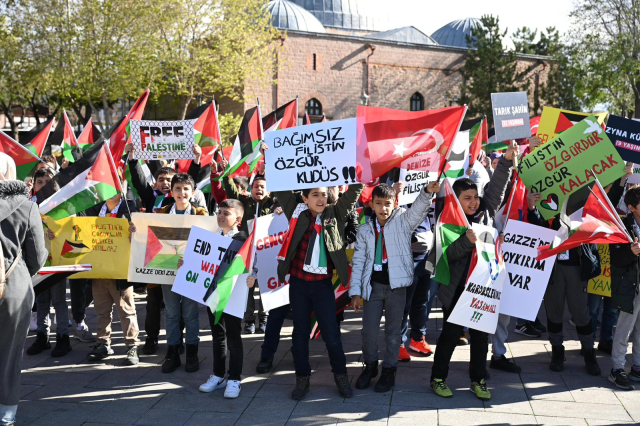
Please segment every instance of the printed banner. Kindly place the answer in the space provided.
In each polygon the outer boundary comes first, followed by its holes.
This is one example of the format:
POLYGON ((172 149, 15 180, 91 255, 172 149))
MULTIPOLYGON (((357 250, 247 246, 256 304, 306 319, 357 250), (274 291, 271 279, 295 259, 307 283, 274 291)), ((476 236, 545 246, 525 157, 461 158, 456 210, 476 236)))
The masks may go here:
POLYGON ((195 142, 194 124, 196 120, 161 121, 151 120, 130 120, 131 135, 131 139, 134 149, 134 157, 146 161, 150 160, 171 159, 194 159, 193 147, 195 142))
POLYGON ((225 253, 233 239, 221 236, 216 232, 211 232, 195 226, 191 230, 184 254, 184 265, 178 270, 177 275, 173 284, 172 291, 184 296, 201 304, 206 305, 205 300, 205 295, 212 282, 225 253))
POLYGON ((507 277, 503 289, 500 302, 500 313, 518 318, 535 321, 554 266, 556 255, 540 261, 536 260, 538 247, 549 244, 553 241, 556 231, 516 220, 509 220, 504 231, 504 243, 501 248, 507 272, 507 277))
POLYGON ((288 277, 285 278, 285 282, 280 282, 277 273, 277 268, 278 264, 275 260, 282 245, 288 228, 288 221, 285 215, 270 214, 258 218, 254 237, 256 256, 257 279, 260 290, 260 295, 265 312, 266 311, 289 304, 289 294, 288 277))
POLYGON ((493 228, 473 223, 472 228, 476 233, 477 239, 469 274, 465 288, 447 321, 491 334, 495 333, 500 309, 502 291, 507 275, 504 261, 502 256, 498 231, 493 228))
POLYGON ((127 279, 127 267, 129 260, 131 244, 129 240, 129 224, 126 219, 91 217, 68 217, 56 221, 46 216, 46 225, 56 236, 51 242, 50 252, 53 266, 89 264, 93 266, 90 271, 74 274, 69 278, 102 279, 127 279))
POLYGON ((138 230, 132 235, 131 252, 128 274, 128 281, 157 284, 173 284, 176 276, 178 260, 184 257, 191 229, 195 226, 213 232, 217 232, 218 226, 215 218, 206 216, 160 214, 132 213, 132 221, 138 230))
POLYGON ((542 200, 537 204, 543 219, 549 219, 559 214, 565 199, 571 194, 594 180, 595 175, 603 187, 613 182, 624 174, 625 164, 602 128, 597 122, 596 117, 592 115, 572 127, 556 138, 539 147, 532 153, 521 159, 518 168, 520 178, 531 191, 542 193, 542 200))
POLYGON ((398 195, 398 205, 405 205, 413 203, 418 196, 423 187, 429 183, 436 180, 438 176, 438 169, 440 158, 439 153, 429 153, 419 152, 408 158, 401 163, 399 177, 399 181, 405 184, 403 192, 398 195))
POLYGON ((265 153, 266 175, 270 177, 267 183, 267 190, 271 192, 275 191, 305 189, 314 187, 344 185, 356 183, 356 118, 326 122, 264 133, 264 140, 269 148, 265 153))
MULTIPOLYGON (((541 140, 543 144, 553 139, 563 132, 569 129, 574 125, 592 114, 559 109, 545 106, 542 113, 537 133, 537 135, 541 140)), ((604 122, 608 113, 604 112, 595 114, 597 121, 601 126, 604 122)))
POLYGON ((606 127, 605 131, 612 142, 618 151, 623 160, 636 163, 640 163, 640 122, 628 119, 614 115, 610 115, 606 127))
POLYGON ((594 294, 607 297, 611 297, 611 292, 610 247, 608 244, 597 244, 601 265, 601 275, 588 281, 588 293, 594 294))
POLYGON ((510 92, 508 93, 492 93, 491 98, 495 132, 496 142, 504 141, 523 138, 529 138, 531 135, 528 101, 526 92, 510 92))

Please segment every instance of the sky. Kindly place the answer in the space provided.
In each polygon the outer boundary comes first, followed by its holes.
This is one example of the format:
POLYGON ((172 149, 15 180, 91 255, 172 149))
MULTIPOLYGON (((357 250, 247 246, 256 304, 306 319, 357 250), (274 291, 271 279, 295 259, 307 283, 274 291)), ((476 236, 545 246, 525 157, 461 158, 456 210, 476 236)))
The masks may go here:
POLYGON ((444 25, 454 20, 470 17, 479 18, 485 14, 498 15, 501 28, 508 28, 510 36, 518 28, 525 26, 539 30, 543 30, 550 26, 555 26, 561 33, 569 30, 570 26, 569 14, 573 7, 574 0, 537 0, 533 2, 522 2, 514 0, 393 0, 364 0, 364 3, 374 5, 380 9, 381 5, 388 15, 390 23, 389 28, 395 28, 412 25, 429 35, 444 25))

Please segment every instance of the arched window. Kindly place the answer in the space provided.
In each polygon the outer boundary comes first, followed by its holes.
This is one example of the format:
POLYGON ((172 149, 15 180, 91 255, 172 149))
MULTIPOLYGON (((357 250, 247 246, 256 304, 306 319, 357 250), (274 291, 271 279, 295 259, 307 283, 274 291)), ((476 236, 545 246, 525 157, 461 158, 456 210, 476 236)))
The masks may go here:
POLYGON ((310 115, 311 116, 321 116, 323 113, 322 109, 322 105, 317 99, 313 98, 306 103, 305 108, 306 113, 310 115))
POLYGON ((419 111, 424 110, 424 98, 420 93, 416 92, 411 96, 410 101, 410 111, 419 111))

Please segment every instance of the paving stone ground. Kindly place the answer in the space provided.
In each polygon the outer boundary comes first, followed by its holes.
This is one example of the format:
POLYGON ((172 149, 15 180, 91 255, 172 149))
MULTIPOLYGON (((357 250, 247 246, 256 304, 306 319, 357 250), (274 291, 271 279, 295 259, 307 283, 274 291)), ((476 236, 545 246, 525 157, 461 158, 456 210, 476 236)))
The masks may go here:
MULTIPOLYGON (((259 359, 262 335, 243 335, 244 364, 241 396, 234 400, 223 399, 223 389, 205 395, 197 389, 212 373, 211 339, 206 312, 201 308, 200 371, 186 374, 183 366, 173 374, 163 374, 159 369, 167 348, 162 333, 159 352, 152 356, 140 355, 141 363, 127 368, 121 365, 126 351, 119 323, 115 325, 113 348, 117 354, 101 363, 90 363, 84 360, 92 345, 72 339, 73 349, 65 358, 50 358, 50 350, 36 356, 25 356, 17 424, 38 426, 175 425, 193 426, 198 425, 336 425, 340 423, 398 426, 437 425, 616 425, 640 423, 640 391, 621 391, 606 380, 611 365, 610 357, 598 354, 603 373, 601 378, 586 375, 574 327, 565 322, 567 359, 563 373, 549 371, 550 349, 546 333, 540 339, 530 339, 513 333, 514 320, 511 325, 507 355, 522 367, 522 374, 510 374, 492 370, 488 384, 493 396, 491 401, 481 402, 469 390, 468 369, 469 347, 458 347, 454 353, 448 382, 454 392, 454 398, 442 399, 433 394, 428 385, 433 359, 415 356, 407 363, 399 363, 395 389, 382 394, 369 390, 356 390, 353 399, 343 399, 337 394, 324 343, 320 340, 311 342, 310 353, 312 369, 311 390, 304 401, 297 402, 290 399, 295 374, 290 351, 292 323, 286 320, 272 373, 255 375, 255 367, 259 359)), ((349 311, 342 326, 342 339, 347 357, 349 374, 353 383, 361 369, 360 332, 362 315, 349 311)), ((427 338, 434 348, 442 325, 442 313, 438 307, 432 313, 428 326, 427 338)), ((139 325, 144 325, 145 308, 144 296, 136 296, 139 325)), ((89 325, 95 333, 95 314, 92 306, 87 313, 89 325)), ((378 338, 381 353, 385 349, 382 326, 378 338)), ((31 332, 24 347, 30 346, 36 335, 31 332)), ((143 330, 140 335, 143 342, 145 334, 143 330)))

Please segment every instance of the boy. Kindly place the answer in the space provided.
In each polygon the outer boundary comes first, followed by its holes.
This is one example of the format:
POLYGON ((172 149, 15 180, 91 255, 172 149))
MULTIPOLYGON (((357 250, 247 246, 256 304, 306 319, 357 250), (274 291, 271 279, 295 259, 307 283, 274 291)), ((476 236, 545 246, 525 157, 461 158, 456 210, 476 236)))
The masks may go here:
MULTIPOLYGON (((474 230, 470 228, 450 245, 446 253, 448 260, 451 277, 449 285, 439 285, 438 297, 442 305, 445 320, 435 353, 430 383, 430 387, 439 396, 452 398, 453 394, 446 383, 451 358, 463 332, 462 326, 448 322, 448 318, 464 289, 472 255, 477 238, 474 230)), ((506 153, 498 159, 497 166, 483 197, 479 198, 476 184, 466 177, 455 181, 452 188, 469 223, 478 223, 488 226, 493 226, 493 219, 504 197, 509 178, 512 161, 518 150, 517 145, 513 141, 506 153)), ((468 329, 471 336, 471 349, 469 370, 471 382, 471 390, 479 399, 488 400, 492 397, 485 384, 486 370, 486 361, 488 350, 488 334, 474 329, 468 329)), ((428 258, 427 267, 433 273, 436 250, 432 250, 428 258)))
MULTIPOLYGON (((97 317, 97 335, 98 343, 88 355, 86 360, 93 361, 98 361, 114 354, 111 345, 112 316, 113 306, 115 304, 121 324, 127 350, 127 354, 123 365, 135 365, 139 363, 138 350, 139 341, 138 337, 139 331, 132 284, 125 280, 103 279, 92 279, 92 293, 94 300, 94 306, 97 317)), ((122 199, 122 195, 118 194, 113 197, 85 211, 78 214, 78 216, 124 218, 131 222, 130 213, 137 212, 135 202, 122 199)))
POLYGON ((611 298, 612 306, 620 310, 614 336, 611 355, 613 366, 608 379, 618 387, 632 391, 634 387, 629 380, 640 382, 640 298, 638 294, 640 270, 640 246, 638 242, 640 237, 640 187, 635 187, 625 194, 624 201, 630 212, 623 220, 626 230, 635 242, 631 244, 610 244, 611 264, 611 298), (628 376, 625 371, 625 363, 630 337, 633 345, 632 367, 628 376))
POLYGON ((364 301, 364 307, 362 335, 362 348, 364 359, 364 368, 356 383, 356 389, 366 389, 378 373, 378 350, 377 339, 383 308, 385 313, 385 337, 386 349, 380 378, 375 387, 375 392, 387 392, 394 387, 399 350, 401 343, 401 325, 406 299, 406 288, 412 284, 414 267, 411 246, 412 233, 426 218, 433 194, 439 192, 440 188, 438 181, 429 183, 420 194, 410 209, 399 208, 395 210, 396 192, 389 184, 381 184, 375 187, 372 194, 371 206, 375 214, 369 222, 359 228, 354 252, 349 294, 352 298, 352 305, 355 311, 359 310, 362 298, 364 301))
MULTIPOLYGON (((243 350, 241 334, 242 330, 242 319, 223 313, 218 324, 215 324, 215 317, 211 310, 207 310, 213 341, 213 373, 207 381, 200 386, 199 390, 207 393, 226 386, 224 396, 226 398, 238 398, 241 388, 241 376, 243 364, 243 350), (228 377, 225 381, 225 370, 227 345, 230 353, 228 377)), ((240 243, 244 242, 247 237, 246 233, 238 229, 244 214, 244 209, 240 201, 233 199, 226 199, 219 204, 219 213, 216 218, 220 229, 219 234, 226 237, 232 238, 240 243)))

